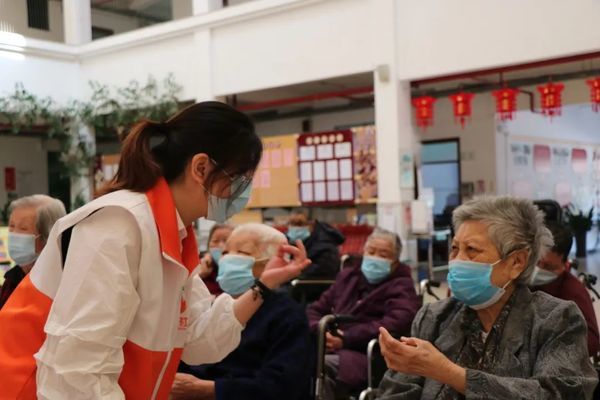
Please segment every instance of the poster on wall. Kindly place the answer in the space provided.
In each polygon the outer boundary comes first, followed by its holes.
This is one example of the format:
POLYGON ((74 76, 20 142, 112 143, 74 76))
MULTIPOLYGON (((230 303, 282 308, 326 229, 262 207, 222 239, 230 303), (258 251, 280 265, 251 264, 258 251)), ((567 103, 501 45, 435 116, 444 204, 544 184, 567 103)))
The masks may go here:
POLYGON ((589 208, 598 197, 597 193, 600 183, 600 174, 594 173, 593 162, 593 152, 591 148, 567 143, 545 142, 542 138, 533 143, 514 140, 508 144, 509 155, 507 169, 507 181, 509 193, 515 196, 533 199, 555 199, 563 206, 569 203, 573 203, 582 208, 589 208))
POLYGON ((298 136, 298 157, 300 188, 300 199, 303 205, 344 205, 353 204, 355 195, 353 144, 353 135, 351 130, 304 134, 298 136))
POLYGON ((377 201, 377 170, 376 147, 376 131, 375 126, 370 126, 358 127, 352 128, 354 157, 356 201, 358 203, 371 203, 377 201))
POLYGON ((254 176, 251 196, 247 208, 275 207, 292 207, 300 205, 298 190, 297 134, 285 135, 268 137, 262 138, 263 146, 263 155, 258 168, 254 176))

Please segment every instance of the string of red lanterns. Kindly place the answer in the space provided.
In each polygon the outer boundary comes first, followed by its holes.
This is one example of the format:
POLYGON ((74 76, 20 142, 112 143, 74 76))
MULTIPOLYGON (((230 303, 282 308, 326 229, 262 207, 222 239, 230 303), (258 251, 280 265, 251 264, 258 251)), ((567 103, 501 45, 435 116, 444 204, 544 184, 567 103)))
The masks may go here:
POLYGON ((555 116, 561 115, 562 101, 562 92, 564 88, 564 84, 560 83, 556 84, 550 82, 545 85, 541 85, 537 87, 537 89, 541 96, 541 108, 543 114, 552 118, 555 116))
POLYGON ((590 88, 590 93, 592 108, 594 112, 600 112, 600 77, 596 77, 596 78, 588 80, 586 82, 590 88))
POLYGON ((424 131, 428 127, 432 125, 434 116, 433 111, 433 105, 437 99, 429 96, 422 96, 413 99, 412 103, 416 110, 415 115, 417 126, 424 131))
POLYGON ((496 112, 500 120, 503 121, 512 120, 514 116, 516 109, 516 97, 519 92, 519 89, 509 88, 502 88, 491 93, 496 99, 496 112))
POLYGON ((450 96, 449 97, 453 104, 453 110, 456 122, 460 122, 461 126, 464 130, 465 122, 471 115, 471 102, 474 96, 472 93, 467 93, 462 91, 458 93, 450 96))
MULTIPOLYGON (((564 89, 564 84, 548 82, 547 84, 538 86, 537 89, 540 94, 540 106, 542 114, 550 118, 561 115, 562 107, 562 93, 564 89)), ((521 91, 516 88, 511 88, 506 87, 492 92, 496 102, 496 113, 500 121, 513 120, 517 107, 517 96, 521 91)), ((421 96, 413 99, 412 103, 415 108, 415 115, 416 125, 424 131, 428 127, 433 125, 434 105, 436 98, 429 96, 421 96)), ((456 120, 464 128, 466 121, 472 116, 472 109, 471 104, 474 94, 461 91, 448 97, 453 103, 453 113, 456 120)), ((593 111, 600 112, 600 76, 586 81, 590 89, 590 98, 593 111)))

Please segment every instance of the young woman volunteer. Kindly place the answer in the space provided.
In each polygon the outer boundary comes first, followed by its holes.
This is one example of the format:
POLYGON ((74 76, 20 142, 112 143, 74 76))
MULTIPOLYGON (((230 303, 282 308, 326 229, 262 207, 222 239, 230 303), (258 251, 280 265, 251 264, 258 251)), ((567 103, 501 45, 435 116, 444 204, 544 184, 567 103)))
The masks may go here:
POLYGON ((206 102, 190 106, 164 123, 142 122, 134 127, 124 142, 118 172, 103 196, 63 218, 55 226, 34 268, 17 289, 0 313, 0 399, 167 399, 180 358, 192 365, 218 362, 238 345, 242 328, 272 289, 296 276, 310 263, 301 242, 297 247, 283 246, 275 257, 269 261, 261 278, 238 299, 222 294, 214 302, 197 274, 198 254, 191 223, 202 216, 221 223, 243 208, 248 200, 252 175, 260 160, 262 147, 249 117, 222 103, 206 102), (286 261, 286 254, 292 255, 291 261, 286 261))

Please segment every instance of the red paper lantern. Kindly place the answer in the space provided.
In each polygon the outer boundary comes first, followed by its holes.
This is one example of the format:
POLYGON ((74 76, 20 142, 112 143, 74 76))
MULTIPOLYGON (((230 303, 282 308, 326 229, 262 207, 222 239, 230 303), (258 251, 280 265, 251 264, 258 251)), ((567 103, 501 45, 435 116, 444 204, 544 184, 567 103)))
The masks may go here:
POLYGON ((541 103, 542 113, 547 116, 551 118, 555 116, 561 115, 562 100, 561 97, 562 90, 564 89, 564 85, 560 83, 556 84, 549 82, 548 84, 539 86, 537 88, 541 96, 541 103))
POLYGON ((507 88, 503 88, 495 91, 491 94, 496 97, 496 111, 498 116, 501 121, 512 120, 516 109, 516 97, 519 92, 519 89, 507 88))
POLYGON ((593 111, 598 112, 600 111, 600 77, 595 78, 590 80, 587 80, 587 83, 590 87, 590 94, 592 106, 593 111))
POLYGON ((450 98, 453 103, 453 107, 455 119, 460 122, 462 128, 464 128, 465 123, 466 119, 471 116, 471 102, 474 95, 470 93, 461 92, 450 96, 450 98))
POLYGON ((433 125, 433 106, 436 100, 435 98, 427 96, 421 96, 423 97, 413 98, 412 103, 415 108, 415 115, 417 126, 424 130, 429 126, 433 125))

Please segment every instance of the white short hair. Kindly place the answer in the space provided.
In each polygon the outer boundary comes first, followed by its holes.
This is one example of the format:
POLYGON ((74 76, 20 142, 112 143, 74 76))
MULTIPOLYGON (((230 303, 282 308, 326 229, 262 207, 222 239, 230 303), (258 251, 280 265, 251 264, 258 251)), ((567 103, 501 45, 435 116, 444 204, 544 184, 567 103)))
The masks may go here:
POLYGON ((241 233, 248 233, 254 236, 258 243, 261 254, 259 258, 271 258, 276 254, 280 245, 288 243, 285 235, 277 229, 267 225, 256 223, 247 223, 237 226, 232 232, 231 237, 241 233))
POLYGON ((365 245, 369 243, 371 240, 376 239, 386 240, 392 244, 395 259, 399 259, 400 255, 402 251, 402 243, 400 237, 395 233, 385 229, 378 227, 376 227, 372 233, 368 237, 365 245))
POLYGON ((15 209, 30 207, 36 209, 36 228, 39 234, 44 241, 47 241, 50 232, 56 221, 66 215, 66 211, 63 203, 59 200, 46 195, 38 194, 36 195, 26 196, 13 201, 10 206, 10 210, 11 214, 15 209))
POLYGON ((553 244, 553 238, 551 233, 544 223, 544 214, 530 200, 507 196, 487 196, 471 200, 455 209, 453 213, 453 224, 456 232, 465 221, 479 221, 487 225, 489 237, 503 259, 515 250, 527 249, 529 253, 526 267, 518 278, 516 282, 524 283, 528 282, 535 266, 544 254, 553 244))

